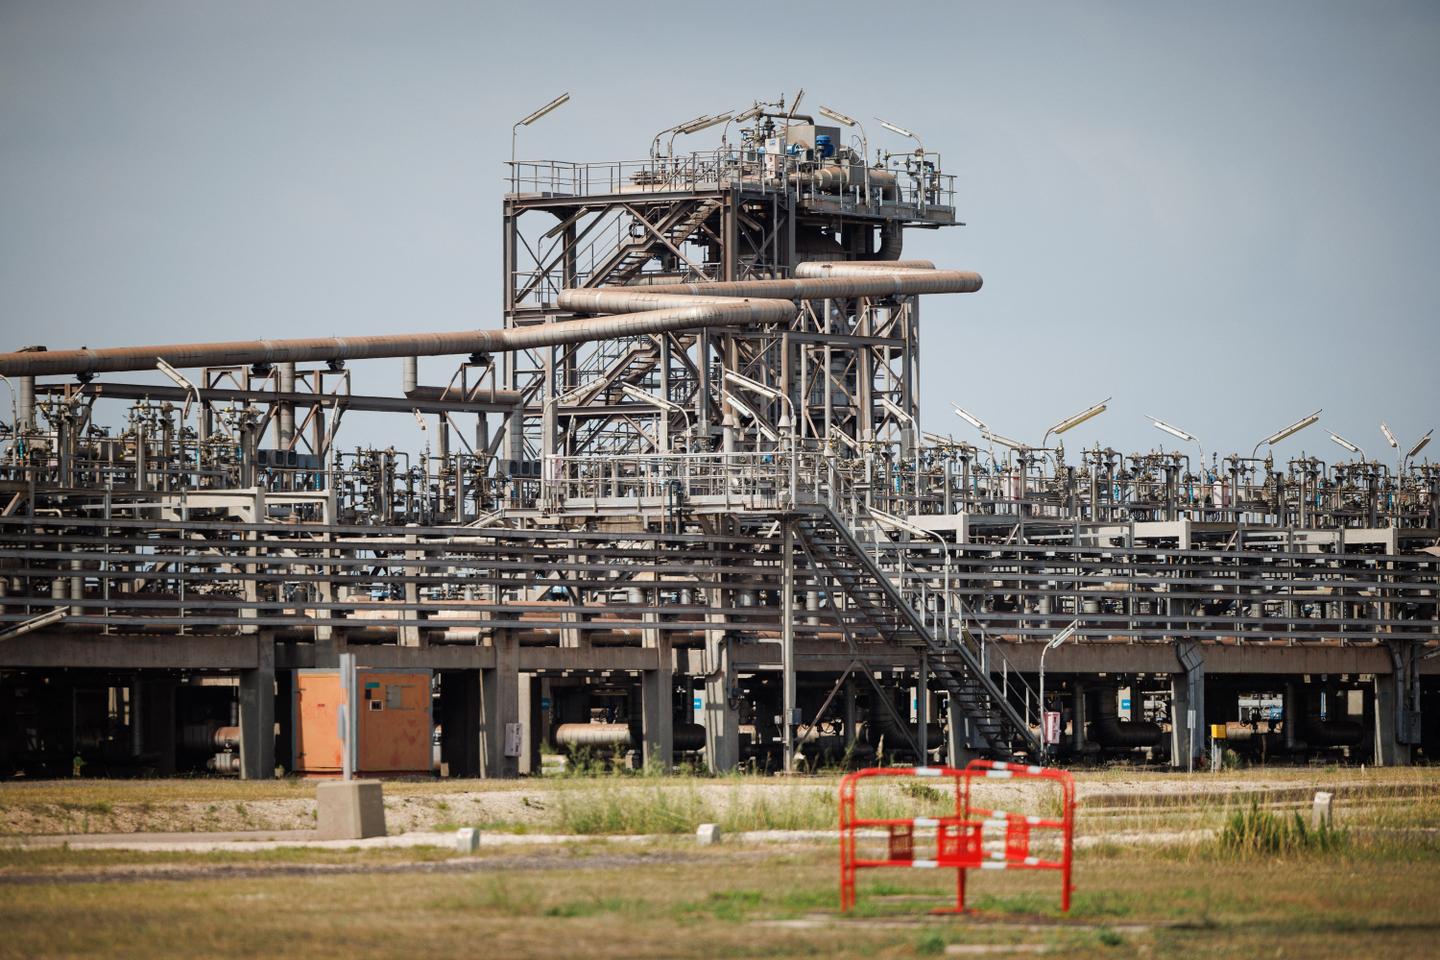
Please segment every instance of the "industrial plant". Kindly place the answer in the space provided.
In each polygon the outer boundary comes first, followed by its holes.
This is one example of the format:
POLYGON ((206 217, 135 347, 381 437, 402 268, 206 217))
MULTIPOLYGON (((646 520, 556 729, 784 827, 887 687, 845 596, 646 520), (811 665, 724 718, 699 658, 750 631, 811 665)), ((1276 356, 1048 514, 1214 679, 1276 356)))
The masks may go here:
MULTIPOLYGON (((1204 438, 1154 418, 1156 450, 1066 449, 1067 431, 1107 410, 1102 400, 1027 442, 999 434, 972 401, 919 422, 922 299, 984 296, 977 272, 906 257, 906 233, 960 226, 964 210, 940 156, 899 123, 850 115, 794 97, 696 118, 661 131, 629 161, 510 161, 503 197, 503 322, 492 329, 66 349, 32 329, 0 359, 15 404, 0 444, 0 776, 332 775, 502 777, 539 774, 549 755, 615 766, 773 771, 994 760, 1198 767, 1226 755, 1248 762, 1396 765, 1432 757, 1440 746, 1440 465, 1424 459, 1425 442, 1389 437, 1381 458, 1336 434, 1330 458, 1277 459, 1272 447, 1300 430, 1325 430, 1319 411, 1261 438, 1204 438), (346 421, 389 414, 414 447, 376 446, 346 421), (393 391, 352 392, 353 366, 385 365, 393 391), (448 357, 450 375, 422 383, 418 357, 448 357), (903 149, 879 150, 867 123, 903 149)), ((517 133, 565 103, 563 95, 515 125, 517 133)))

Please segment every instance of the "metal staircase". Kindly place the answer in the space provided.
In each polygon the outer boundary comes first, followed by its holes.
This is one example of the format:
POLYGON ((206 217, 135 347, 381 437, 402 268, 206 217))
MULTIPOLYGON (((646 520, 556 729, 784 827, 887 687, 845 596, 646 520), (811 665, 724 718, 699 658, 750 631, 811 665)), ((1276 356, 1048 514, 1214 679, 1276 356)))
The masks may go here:
POLYGON ((973 726, 993 753, 1004 759, 1018 754, 1033 759, 1040 757, 1040 741, 1018 710, 1010 703, 982 665, 978 656, 964 641, 963 633, 948 637, 927 625, 924 618, 855 536, 847 523, 827 506, 813 506, 800 513, 794 523, 794 531, 802 547, 818 571, 832 580, 845 598, 844 607, 832 603, 832 610, 848 632, 872 636, 886 642, 914 648, 927 654, 929 672, 938 678, 951 698, 952 709, 958 710, 973 726))
MULTIPOLYGON (((592 286, 622 284, 632 281, 648 262, 669 247, 677 248, 699 230, 704 222, 720 208, 720 200, 706 199, 695 203, 676 203, 658 222, 650 223, 642 235, 621 243, 590 273, 583 286, 592 286)), ((644 215, 636 212, 637 218, 644 215)))

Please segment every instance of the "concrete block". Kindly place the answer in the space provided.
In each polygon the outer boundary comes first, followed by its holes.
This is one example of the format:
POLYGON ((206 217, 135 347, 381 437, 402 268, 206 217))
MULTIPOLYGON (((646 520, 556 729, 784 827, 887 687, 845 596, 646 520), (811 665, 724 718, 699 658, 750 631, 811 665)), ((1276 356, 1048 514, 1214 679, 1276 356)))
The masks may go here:
POLYGON ((698 843, 702 845, 710 845, 719 844, 721 837, 721 831, 717 824, 709 823, 699 825, 696 835, 698 843))
POLYGON ((456 835, 456 850, 463 855, 474 855, 478 850, 480 839, 480 831, 475 828, 458 828, 456 835))
POLYGON ((328 781, 320 783, 317 788, 318 818, 319 839, 361 839, 387 835, 381 782, 373 780, 355 780, 351 781, 328 781))
POLYGON ((1329 792, 1317 792, 1314 797, 1312 809, 1311 824, 1312 828, 1316 829, 1333 826, 1333 794, 1329 792))

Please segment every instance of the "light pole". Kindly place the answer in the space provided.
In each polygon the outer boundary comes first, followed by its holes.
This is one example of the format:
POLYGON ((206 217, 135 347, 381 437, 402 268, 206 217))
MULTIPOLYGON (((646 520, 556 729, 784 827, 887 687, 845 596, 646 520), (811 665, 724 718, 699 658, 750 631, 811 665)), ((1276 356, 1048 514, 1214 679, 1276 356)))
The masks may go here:
POLYGON ((899 135, 915 140, 917 144, 917 149, 916 153, 923 155, 924 151, 923 145, 917 135, 911 131, 878 117, 873 118, 884 128, 899 135))
POLYGON ((1173 425, 1152 416, 1146 416, 1155 427, 1179 439, 1196 444, 1198 457, 1197 471, 1203 471, 1204 451, 1197 437, 1190 433, 1173 425))
POLYGON ((1048 754, 1048 744, 1046 734, 1046 710, 1044 694, 1045 690, 1045 671, 1044 666, 1045 656, 1049 651, 1057 648, 1076 634, 1079 627, 1079 620, 1075 619, 1052 638, 1042 650, 1039 665, 1039 689, 1038 693, 1041 731, 1041 755, 1042 765, 1048 754))
POLYGON ((695 133, 721 123, 725 123, 731 120, 733 116, 733 111, 726 111, 713 115, 700 117, 671 129, 671 135, 667 145, 667 156, 673 156, 673 143, 676 136, 695 133))
POLYGON ((512 177, 512 192, 518 192, 518 176, 516 168, 516 145, 518 130, 521 126, 529 126, 565 103, 570 99, 570 94, 565 92, 548 103, 512 125, 512 155, 511 159, 512 177))

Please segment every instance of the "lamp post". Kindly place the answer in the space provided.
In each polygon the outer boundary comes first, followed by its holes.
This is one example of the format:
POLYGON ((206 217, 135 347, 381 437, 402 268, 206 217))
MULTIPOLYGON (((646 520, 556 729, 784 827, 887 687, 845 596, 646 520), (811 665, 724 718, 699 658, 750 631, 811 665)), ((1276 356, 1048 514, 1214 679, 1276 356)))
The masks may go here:
POLYGON ((1038 695, 1040 716, 1042 765, 1048 755, 1049 749, 1046 734, 1046 708, 1044 695, 1045 689, 1045 656, 1049 651, 1057 648, 1076 634, 1079 627, 1079 620, 1075 619, 1052 638, 1042 650, 1039 665, 1039 688, 1038 695))
POLYGON ((667 145, 667 156, 673 156, 673 143, 676 136, 692 134, 711 127, 721 123, 726 123, 732 119, 734 111, 726 111, 715 115, 703 116, 670 129, 671 135, 667 145))
POLYGON ((565 92, 519 121, 512 125, 512 154, 511 158, 512 178, 512 192, 518 192, 518 176, 516 168, 516 144, 519 127, 529 126, 565 103, 570 99, 570 94, 565 92))

